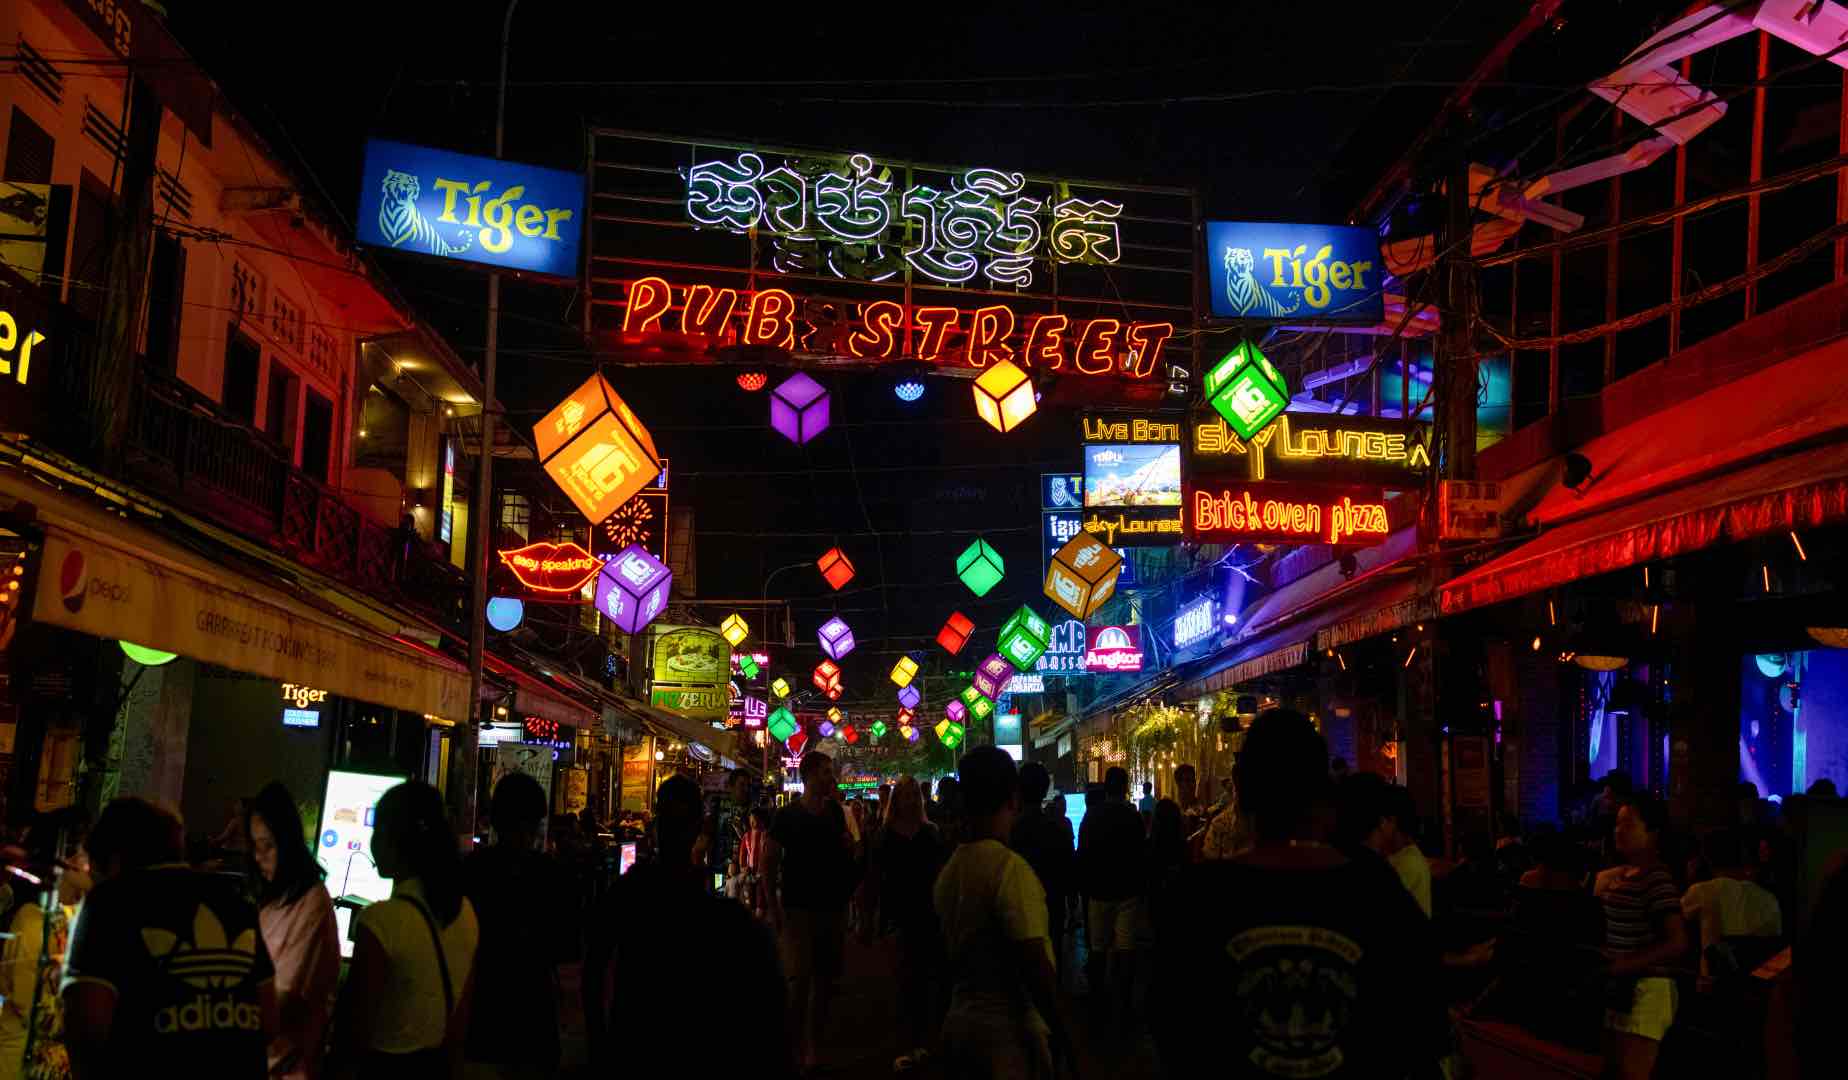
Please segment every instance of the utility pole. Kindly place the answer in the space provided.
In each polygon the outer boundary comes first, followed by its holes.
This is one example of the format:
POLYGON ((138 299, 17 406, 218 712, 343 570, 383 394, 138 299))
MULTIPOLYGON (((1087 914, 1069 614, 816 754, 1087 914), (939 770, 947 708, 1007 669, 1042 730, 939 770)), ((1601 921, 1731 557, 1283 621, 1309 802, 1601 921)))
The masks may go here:
POLYGON ((1437 288, 1441 289, 1441 330, 1434 347, 1440 413, 1443 417, 1444 456, 1442 474, 1445 479, 1474 479, 1475 470, 1478 362, 1474 354, 1471 315, 1474 309, 1475 273, 1471 250, 1472 206, 1469 190, 1469 166, 1459 147, 1458 155, 1447 172, 1445 224, 1440 236, 1439 255, 1434 267, 1437 288))
MULTIPOLYGON (((488 281, 486 340, 482 373, 484 390, 480 426, 480 458, 471 516, 468 557, 471 574, 471 589, 467 617, 469 621, 469 677, 468 718, 457 726, 451 773, 453 793, 450 801, 457 814, 456 828, 464 836, 473 837, 476 824, 476 789, 479 764, 478 735, 482 712, 481 697, 484 664, 489 541, 492 524, 496 381, 500 276, 491 270, 488 281)), ((503 20, 497 93, 494 157, 498 159, 504 155, 505 104, 511 23, 518 0, 509 0, 503 20)))

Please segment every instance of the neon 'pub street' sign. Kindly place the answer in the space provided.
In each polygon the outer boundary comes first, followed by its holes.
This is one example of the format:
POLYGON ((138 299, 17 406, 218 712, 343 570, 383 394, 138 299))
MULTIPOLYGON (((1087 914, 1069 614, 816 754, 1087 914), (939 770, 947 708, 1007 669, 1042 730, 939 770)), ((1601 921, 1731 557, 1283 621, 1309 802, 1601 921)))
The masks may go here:
POLYGON ((621 333, 624 343, 641 343, 664 331, 715 344, 729 342, 872 362, 909 358, 940 365, 959 364, 978 369, 1006 359, 1027 369, 1143 379, 1154 373, 1163 346, 1176 331, 1173 322, 1128 321, 1108 316, 1079 319, 1065 313, 1018 314, 1007 304, 990 304, 969 312, 952 306, 906 305, 890 299, 851 305, 800 303, 787 289, 767 288, 746 294, 734 288, 695 284, 679 287, 653 275, 629 283, 621 333))
POLYGON ((759 152, 743 151, 730 158, 704 161, 686 170, 685 216, 697 226, 766 231, 777 236, 770 263, 779 272, 827 273, 847 280, 888 281, 906 269, 937 284, 1030 289, 1035 283, 1037 261, 1114 265, 1121 259, 1120 202, 1073 197, 1064 185, 1030 184, 1020 172, 975 167, 952 175, 946 183, 895 184, 893 171, 860 152, 838 161, 786 158, 772 167, 759 152))

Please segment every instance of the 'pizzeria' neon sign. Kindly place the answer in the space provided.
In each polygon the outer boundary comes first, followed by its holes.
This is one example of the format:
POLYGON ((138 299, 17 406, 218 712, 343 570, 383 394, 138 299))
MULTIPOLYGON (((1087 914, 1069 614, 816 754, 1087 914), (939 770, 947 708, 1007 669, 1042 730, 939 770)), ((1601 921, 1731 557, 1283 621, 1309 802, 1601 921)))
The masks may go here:
POLYGON ((697 284, 678 289, 660 277, 644 277, 629 284, 621 335, 625 342, 643 342, 647 335, 676 330, 689 338, 722 341, 733 337, 742 344, 879 361, 908 357, 934 364, 962 363, 977 369, 1005 359, 1024 367, 1097 376, 1149 377, 1175 327, 1171 322, 1124 321, 1113 316, 1076 320, 1063 313, 1038 313, 1021 318, 1007 305, 993 304, 968 312, 949 306, 911 306, 884 299, 860 305, 855 319, 836 319, 816 305, 799 306, 795 296, 781 288, 761 289, 747 296, 732 288, 697 284))

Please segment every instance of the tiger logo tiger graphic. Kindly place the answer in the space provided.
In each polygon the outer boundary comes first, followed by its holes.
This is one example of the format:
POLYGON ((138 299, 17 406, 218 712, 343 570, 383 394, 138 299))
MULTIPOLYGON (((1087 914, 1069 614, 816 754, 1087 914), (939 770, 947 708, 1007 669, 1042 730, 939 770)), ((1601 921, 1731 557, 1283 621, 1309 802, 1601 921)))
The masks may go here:
POLYGON ((1295 313, 1301 305, 1300 296, 1287 306, 1274 297, 1255 279, 1253 255, 1249 249, 1229 246, 1225 250, 1223 262, 1226 273, 1226 298, 1231 307, 1241 315, 1256 315, 1262 317, 1276 317, 1295 313))
POLYGON ((417 176, 395 170, 387 170, 381 188, 384 197, 379 212, 379 226, 383 235, 393 248, 408 246, 412 250, 422 250, 437 256, 458 256, 470 249, 473 239, 466 230, 460 230, 456 243, 447 242, 418 211, 415 205, 420 193, 420 182, 417 176))

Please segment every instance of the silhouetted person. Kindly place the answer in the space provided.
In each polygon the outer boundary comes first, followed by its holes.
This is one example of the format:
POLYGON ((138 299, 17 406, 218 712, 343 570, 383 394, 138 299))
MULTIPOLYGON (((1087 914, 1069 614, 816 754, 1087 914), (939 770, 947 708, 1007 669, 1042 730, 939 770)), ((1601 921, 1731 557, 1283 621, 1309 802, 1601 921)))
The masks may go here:
POLYGON ((816 1064, 818 1047, 843 964, 848 904, 858 885, 860 852, 848 827, 832 759, 817 751, 803 756, 799 771, 805 787, 801 798, 780 808, 773 822, 767 850, 766 874, 770 888, 769 909, 772 926, 778 928, 783 969, 789 983, 789 1008, 798 1060, 806 1069, 816 1064))
POLYGON ((1081 829, 1077 862, 1088 900, 1086 913, 1090 954, 1086 966, 1092 994, 1103 1000, 1106 975, 1125 1028, 1130 1023, 1134 975, 1134 961, 1140 901, 1146 887, 1145 834, 1141 817, 1128 801, 1129 777, 1124 769, 1114 766, 1106 772, 1104 803, 1087 814, 1081 829))
POLYGON ((315 1080, 321 1076, 327 1034, 338 985, 341 957, 337 920, 331 898, 324 884, 325 872, 309 848, 295 799, 281 783, 271 783, 248 802, 245 830, 256 875, 260 928, 272 958, 281 1029, 269 1048, 270 1076, 284 1080, 315 1080))
POLYGON ((1242 1077, 1402 1077, 1431 1075, 1447 1048, 1446 1019, 1437 987, 1436 951, 1426 920, 1392 874, 1374 859, 1353 860, 1323 840, 1314 807, 1329 787, 1326 744, 1303 715, 1271 709, 1250 726, 1235 772, 1242 810, 1252 817, 1256 846, 1229 859, 1190 864, 1181 870, 1170 907, 1156 927, 1158 969, 1150 1015, 1168 1074, 1242 1077))
POLYGON ((590 922, 582 991, 593 1066, 601 1076, 636 1062, 635 1039, 697 1057, 696 1074, 793 1080, 795 1073, 785 1023, 783 982, 771 936, 736 900, 712 895, 706 868, 695 861, 693 849, 702 827, 703 811, 699 787, 689 777, 673 776, 656 791, 654 823, 659 857, 632 869, 615 883, 590 922), (730 1003, 717 1014, 713 1002, 730 1003))
POLYGON ((900 1023, 908 1031, 907 1051, 894 1068, 909 1068, 923 1062, 940 1022, 939 994, 935 991, 945 968, 942 937, 933 905, 933 887, 947 853, 935 826, 928 820, 920 783, 910 776, 902 776, 894 787, 883 825, 875 832, 869 852, 868 909, 877 915, 881 928, 889 928, 897 938, 900 1023))
POLYGON ((547 795, 537 780, 523 772, 510 772, 495 785, 489 809, 495 842, 470 854, 463 864, 464 890, 475 910, 480 930, 475 1008, 484 1021, 473 1024, 468 1032, 465 1056, 470 1063, 494 1067, 495 1076, 541 1076, 555 1073, 560 1057, 557 965, 569 961, 576 949, 576 896, 571 879, 552 857, 539 849, 539 832, 547 811, 547 795), (534 919, 534 897, 546 897, 550 917, 534 919))
POLYGON ((165 1068, 190 1075, 258 1080, 268 1074, 267 1045, 278 1026, 271 961, 261 936, 257 908, 243 896, 241 883, 231 877, 195 871, 180 861, 184 853, 183 827, 177 815, 144 799, 118 797, 105 808, 84 842, 96 884, 86 897, 73 926, 62 982, 66 1043, 75 1080, 114 1080, 165 1068))
POLYGON ((1614 844, 1626 863, 1598 874, 1593 893, 1603 902, 1606 930, 1606 948, 1611 957, 1612 1005, 1607 1014, 1605 1055, 1607 1075, 1625 1080, 1647 1080, 1652 1075, 1661 1043, 1677 1012, 1677 989, 1673 980, 1655 970, 1681 961, 1689 948, 1679 895, 1660 855, 1660 833, 1666 822, 1666 806, 1652 798, 1634 797, 1620 805, 1613 832, 1614 844))
POLYGON ((1029 761, 1020 768, 1021 808, 1009 838, 1009 845, 1032 866, 1046 895, 1048 910, 1048 926, 1056 964, 1062 963, 1062 944, 1066 920, 1066 903, 1071 889, 1070 880, 1074 858, 1070 821, 1061 812, 1056 814, 1044 803, 1051 784, 1050 774, 1043 764, 1029 761))
POLYGON ((1055 1056, 1070 1057, 1070 1039, 1060 1010, 1044 892, 1028 862, 1006 846, 1020 805, 1018 777, 1012 758, 996 746, 973 749, 959 761, 969 832, 939 876, 934 901, 948 945, 952 993, 943 1033, 949 1077, 974 1078, 1052 1077, 1055 1056))

